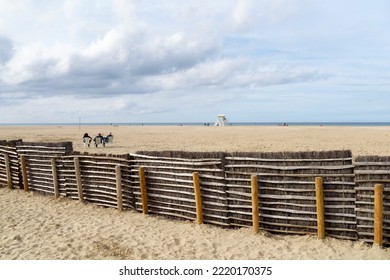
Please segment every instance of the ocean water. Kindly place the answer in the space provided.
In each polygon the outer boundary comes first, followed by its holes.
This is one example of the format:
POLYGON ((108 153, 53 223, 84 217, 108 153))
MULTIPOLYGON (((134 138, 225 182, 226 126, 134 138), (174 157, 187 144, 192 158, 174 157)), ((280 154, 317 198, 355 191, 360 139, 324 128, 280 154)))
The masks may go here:
MULTIPOLYGON (((214 122, 185 122, 181 123, 177 122, 161 123, 157 122, 153 123, 150 122, 148 123, 143 123, 8 123, 0 124, 0 126, 108 126, 163 126, 214 126, 214 122)), ((284 125, 293 126, 358 126, 371 127, 386 126, 390 126, 390 122, 291 122, 287 123, 271 122, 228 122, 225 126, 280 126, 284 125)))

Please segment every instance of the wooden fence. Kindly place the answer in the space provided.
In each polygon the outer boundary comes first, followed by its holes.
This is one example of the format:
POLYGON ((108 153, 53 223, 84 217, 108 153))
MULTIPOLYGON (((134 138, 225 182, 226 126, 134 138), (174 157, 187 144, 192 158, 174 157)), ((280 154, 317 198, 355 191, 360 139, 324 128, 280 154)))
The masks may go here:
POLYGON ((103 206, 110 207, 118 207, 118 188, 121 193, 119 198, 122 202, 122 207, 134 209, 134 198, 131 186, 131 177, 129 155, 120 156, 112 155, 80 154, 74 153, 71 155, 64 156, 57 160, 57 167, 58 177, 60 181, 59 188, 61 194, 70 198, 93 203, 103 206))
POLYGON ((145 167, 149 212, 152 213, 193 220, 196 220, 196 206, 193 181, 193 173, 198 172, 200 179, 202 206, 204 222, 214 224, 225 226, 230 226, 223 163, 223 153, 189 153, 174 151, 168 152, 140 152, 136 154, 131 154, 133 180, 133 187, 136 209, 140 211, 142 209, 141 200, 141 193, 139 187, 139 167, 145 167))
POLYGON ((160 215, 229 227, 259 227, 264 230, 277 233, 298 234, 318 234, 321 227, 319 220, 319 205, 323 204, 324 235, 345 239, 373 242, 375 236, 374 229, 381 232, 380 241, 374 243, 390 245, 390 157, 359 157, 353 162, 351 151, 263 153, 210 153, 171 151, 157 152, 138 152, 134 154, 118 155, 102 155, 73 152, 71 143, 32 143, 19 141, 0 141, 0 185, 11 188, 22 188, 48 195, 63 196, 108 207, 123 209, 134 209, 140 212, 160 215), (380 198, 382 214, 375 214, 382 219, 374 220, 374 184, 382 184, 384 196, 380 198), (321 193, 323 190, 323 201, 319 204, 318 191, 316 191, 316 178, 321 178, 321 193))
POLYGON ((19 156, 25 190, 30 190, 48 194, 54 194, 54 190, 53 169, 52 160, 71 153, 72 151, 72 142, 56 143, 42 143, 24 142, 20 141, 16 146, 16 151, 19 156))
POLYGON ((372 242, 374 235, 374 185, 380 183, 383 188, 383 211, 382 215, 383 223, 383 244, 390 245, 390 157, 368 156, 364 157, 357 157, 355 161, 356 202, 357 230, 359 240, 368 242, 372 242))
POLYGON ((226 184, 232 225, 245 226, 251 226, 252 221, 251 200, 251 174, 256 174, 258 178, 259 206, 260 218, 260 227, 271 232, 317 234, 317 212, 316 208, 315 177, 322 177, 324 189, 325 219, 326 235, 346 239, 357 239, 356 228, 354 178, 351 151, 336 151, 331 152, 259 153, 237 153, 225 156, 226 184))
POLYGON ((22 186, 21 181, 21 175, 18 154, 16 148, 17 144, 21 142, 21 140, 16 140, 12 141, 0 141, 0 185, 4 185, 10 188, 19 188, 22 186))

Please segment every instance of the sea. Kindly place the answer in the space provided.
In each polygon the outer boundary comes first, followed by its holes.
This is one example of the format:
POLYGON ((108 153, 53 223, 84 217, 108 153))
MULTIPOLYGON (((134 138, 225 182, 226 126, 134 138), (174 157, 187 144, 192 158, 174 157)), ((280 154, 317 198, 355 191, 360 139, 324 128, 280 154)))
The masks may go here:
MULTIPOLYGON (((129 122, 130 123, 0 123, 0 126, 214 126, 214 122, 149 122, 141 123, 137 122, 133 123, 129 122)), ((288 122, 284 123, 276 122, 229 122, 224 126, 358 126, 371 127, 390 126, 390 122, 288 122)))

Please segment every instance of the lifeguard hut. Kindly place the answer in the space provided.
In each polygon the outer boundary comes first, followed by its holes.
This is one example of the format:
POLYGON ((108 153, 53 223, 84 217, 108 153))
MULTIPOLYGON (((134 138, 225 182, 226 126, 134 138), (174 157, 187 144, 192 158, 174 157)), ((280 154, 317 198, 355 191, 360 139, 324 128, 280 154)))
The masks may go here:
POLYGON ((228 121, 225 115, 223 114, 219 114, 221 115, 217 115, 217 120, 215 124, 215 126, 225 126, 225 125, 228 121))

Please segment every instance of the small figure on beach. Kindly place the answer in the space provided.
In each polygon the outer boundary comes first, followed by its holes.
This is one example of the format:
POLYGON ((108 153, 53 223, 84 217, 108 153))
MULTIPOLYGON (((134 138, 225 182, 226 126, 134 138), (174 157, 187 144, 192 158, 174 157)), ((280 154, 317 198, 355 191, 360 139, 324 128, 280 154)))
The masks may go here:
POLYGON ((88 133, 84 133, 83 138, 83 144, 85 148, 86 146, 90 147, 90 144, 92 140, 92 137, 89 136, 88 133))
POLYGON ((103 138, 103 145, 104 147, 106 143, 113 143, 113 139, 114 137, 111 132, 107 135, 107 136, 103 138))
POLYGON ((104 139, 102 135, 100 134, 102 133, 98 133, 98 134, 94 139, 95 147, 98 147, 99 144, 103 144, 104 147, 104 139))

